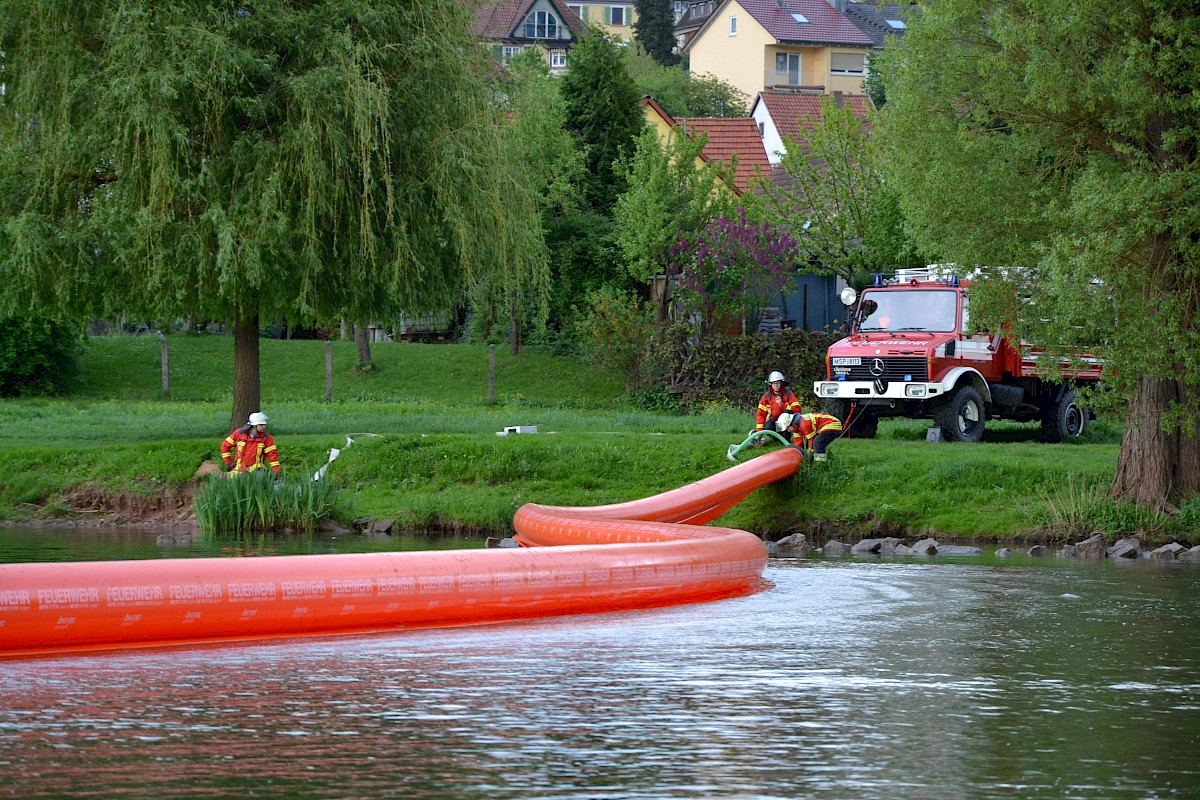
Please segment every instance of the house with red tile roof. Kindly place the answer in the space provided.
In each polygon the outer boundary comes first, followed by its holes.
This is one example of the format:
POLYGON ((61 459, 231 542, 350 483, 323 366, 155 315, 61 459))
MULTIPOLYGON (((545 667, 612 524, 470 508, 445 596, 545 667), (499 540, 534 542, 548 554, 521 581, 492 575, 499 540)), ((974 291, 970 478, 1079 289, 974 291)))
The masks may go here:
POLYGON ((845 0, 722 0, 684 48, 689 57, 691 73, 712 75, 753 96, 767 88, 830 94, 840 91, 846 94, 861 94, 866 73, 866 55, 875 42, 844 14, 845 0))
POLYGON ((704 133, 707 137, 701 156, 702 162, 721 162, 735 167, 732 189, 739 196, 750 189, 752 181, 759 175, 766 176, 770 175, 770 165, 755 120, 749 117, 719 118, 674 118, 651 97, 644 97, 641 103, 648 121, 657 131, 660 139, 682 132, 690 137, 704 133))
MULTIPOLYGON (((786 139, 803 141, 822 117, 822 101, 826 96, 818 94, 803 94, 774 90, 764 90, 757 95, 749 112, 761 136, 768 160, 772 166, 777 165, 787 150, 786 139)), ((865 120, 873 107, 869 96, 861 94, 844 95, 835 91, 833 98, 835 103, 850 107, 856 116, 865 120)))
POLYGON ((576 13, 562 0, 501 0, 497 3, 476 6, 474 28, 476 35, 491 46, 494 57, 505 66, 516 55, 528 49, 535 49, 543 53, 552 72, 566 71, 569 47, 588 33, 586 26, 576 13))

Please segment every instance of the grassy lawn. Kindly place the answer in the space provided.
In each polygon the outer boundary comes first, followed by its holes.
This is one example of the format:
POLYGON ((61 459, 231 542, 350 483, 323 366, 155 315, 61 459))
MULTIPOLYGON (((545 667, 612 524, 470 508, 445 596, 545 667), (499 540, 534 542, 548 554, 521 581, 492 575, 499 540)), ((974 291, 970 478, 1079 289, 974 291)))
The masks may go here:
MULTIPOLYGON (((376 371, 356 375, 353 344, 334 341, 334 401, 325 403, 324 342, 262 340, 262 394, 287 474, 302 479, 325 462, 329 448, 345 449, 329 474, 341 485, 340 515, 392 517, 401 525, 461 527, 505 533, 521 503, 593 505, 639 498, 704 478, 729 466, 724 452, 752 426, 750 409, 710 408, 687 417, 642 411, 627 402, 621 376, 580 361, 527 349, 516 357, 497 347, 494 404, 487 405, 488 349, 478 345, 373 344, 376 371), (512 425, 537 425, 538 435, 495 436, 512 425), (346 436, 375 433, 346 448, 346 436)), ((1120 428, 1098 423, 1080 443, 1040 444, 1036 426, 990 422, 984 442, 975 446, 925 442, 926 422, 885 419, 875 440, 840 439, 825 464, 806 464, 797 478, 755 493, 719 522, 773 536, 819 523, 833 533, 899 532, 962 539, 1063 539, 1101 529, 1113 534, 1143 532, 1152 541, 1195 535, 1176 520, 1141 513, 1102 497, 1115 468, 1120 428)), ((89 342, 81 390, 69 399, 0 402, 0 518, 18 520, 64 513, 64 493, 84 485, 113 494, 151 495, 183 486, 205 460, 216 459, 231 405, 232 345, 227 337, 170 338, 170 395, 162 398, 161 343, 156 337, 112 337, 89 342)))

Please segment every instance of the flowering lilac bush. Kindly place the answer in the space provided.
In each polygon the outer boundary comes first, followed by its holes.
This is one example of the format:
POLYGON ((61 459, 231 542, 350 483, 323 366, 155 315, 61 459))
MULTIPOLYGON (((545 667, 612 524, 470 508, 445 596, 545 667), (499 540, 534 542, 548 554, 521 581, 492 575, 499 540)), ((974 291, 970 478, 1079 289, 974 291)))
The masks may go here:
POLYGON ((797 241, 783 229, 768 222, 755 224, 748 221, 744 209, 738 208, 736 220, 723 216, 710 223, 693 242, 681 237, 670 250, 670 273, 677 276, 685 305, 702 313, 706 323, 711 324, 718 317, 732 316, 741 317, 752 314, 791 285, 800 250, 797 241))

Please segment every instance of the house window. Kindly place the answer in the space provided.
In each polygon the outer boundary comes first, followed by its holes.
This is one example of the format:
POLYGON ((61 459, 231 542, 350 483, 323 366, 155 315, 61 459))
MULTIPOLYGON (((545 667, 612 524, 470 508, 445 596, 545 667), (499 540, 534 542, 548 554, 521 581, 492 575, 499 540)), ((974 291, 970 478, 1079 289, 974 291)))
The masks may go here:
POLYGON ((885 19, 886 23, 893 29, 901 30, 906 29, 906 24, 904 21, 897 19, 885 19))
POLYGON ((729 36, 737 36, 737 17, 732 15, 729 19, 729 36))
POLYGON ((613 26, 624 26, 626 23, 625 6, 614 6, 610 8, 610 24, 613 26))
POLYGON ((799 24, 806 24, 810 22, 803 14, 796 12, 798 13, 791 13, 792 18, 799 24))
POLYGON ((555 49, 550 51, 550 66, 553 68, 565 68, 567 65, 567 60, 566 51, 561 49, 555 49))
POLYGON ((786 85, 791 85, 795 86, 800 84, 800 55, 793 53, 777 53, 775 69, 777 76, 786 76, 786 85))
POLYGON ((578 16, 582 19, 583 17, 583 7, 578 5, 569 5, 568 8, 578 16))
POLYGON ((558 39, 558 19, 549 12, 543 11, 532 12, 525 18, 524 27, 524 38, 539 39, 558 39))
POLYGON ((838 53, 834 52, 831 57, 831 74, 838 75, 848 75, 861 76, 864 72, 864 54, 860 53, 838 53))
POLYGON ((501 61, 504 65, 508 65, 514 57, 520 54, 524 48, 520 46, 503 46, 501 61))

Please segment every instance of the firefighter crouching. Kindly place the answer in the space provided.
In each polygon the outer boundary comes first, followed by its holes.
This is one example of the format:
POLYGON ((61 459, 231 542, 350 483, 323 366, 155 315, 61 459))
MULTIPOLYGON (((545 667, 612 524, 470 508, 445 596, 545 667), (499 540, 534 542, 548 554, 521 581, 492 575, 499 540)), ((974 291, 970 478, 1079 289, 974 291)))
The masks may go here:
POLYGON ((250 414, 248 423, 228 436, 221 444, 221 456, 232 477, 243 473, 247 473, 268 465, 277 477, 282 473, 276 444, 272 436, 267 433, 268 416, 260 412, 250 414))
POLYGON ((797 415, 792 422, 791 429, 798 437, 797 445, 805 449, 812 449, 814 461, 826 461, 826 447, 841 435, 843 429, 842 422, 836 416, 817 412, 797 415))

